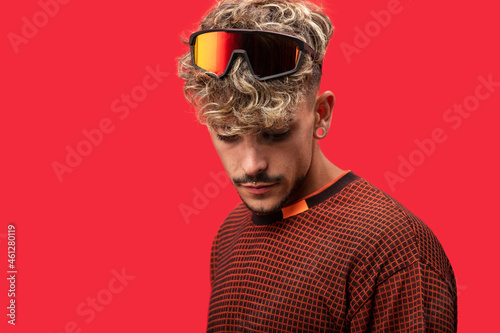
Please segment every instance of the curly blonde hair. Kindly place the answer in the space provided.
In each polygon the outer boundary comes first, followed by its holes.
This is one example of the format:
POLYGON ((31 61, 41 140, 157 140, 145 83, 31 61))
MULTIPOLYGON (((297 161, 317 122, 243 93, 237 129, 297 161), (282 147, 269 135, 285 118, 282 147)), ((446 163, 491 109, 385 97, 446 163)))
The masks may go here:
POLYGON ((321 77, 321 69, 319 65, 323 61, 329 41, 333 33, 332 23, 319 6, 307 1, 279 0, 221 0, 211 10, 200 23, 198 30, 217 29, 249 29, 270 31, 292 35, 301 39, 311 46, 318 54, 317 60, 308 55, 305 57, 301 67, 296 73, 281 78, 262 81, 257 80, 251 73, 243 57, 238 56, 226 77, 220 79, 212 77, 205 72, 192 66, 190 51, 180 57, 178 63, 178 76, 185 81, 184 94, 186 98, 197 110, 197 117, 201 123, 217 129, 219 133, 226 135, 257 133, 263 130, 285 128, 293 118, 293 111, 298 104, 306 100, 309 93, 317 91, 321 77))

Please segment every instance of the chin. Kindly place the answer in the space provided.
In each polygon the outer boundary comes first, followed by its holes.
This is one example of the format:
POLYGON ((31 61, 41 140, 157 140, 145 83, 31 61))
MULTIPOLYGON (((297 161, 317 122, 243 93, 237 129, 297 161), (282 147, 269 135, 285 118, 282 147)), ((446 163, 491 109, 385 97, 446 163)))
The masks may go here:
POLYGON ((259 214, 267 214, 272 213, 281 209, 287 201, 287 198, 283 198, 282 200, 245 200, 242 198, 243 203, 253 212, 259 214))

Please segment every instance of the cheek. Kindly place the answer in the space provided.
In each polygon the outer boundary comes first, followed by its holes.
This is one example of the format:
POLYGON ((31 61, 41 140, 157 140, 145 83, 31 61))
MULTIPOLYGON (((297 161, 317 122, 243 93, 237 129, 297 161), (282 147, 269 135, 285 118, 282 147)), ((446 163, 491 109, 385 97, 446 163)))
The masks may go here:
POLYGON ((308 144, 308 146, 303 145, 300 149, 300 154, 299 152, 300 157, 298 160, 297 173, 297 177, 299 177, 303 176, 307 173, 311 165, 312 155, 311 149, 308 144))
POLYGON ((231 156, 231 152, 225 147, 219 143, 217 138, 212 137, 212 141, 217 154, 228 176, 232 176, 231 175, 234 171, 233 172, 235 162, 235 158, 231 156))
POLYGON ((309 169, 311 163, 312 157, 312 136, 310 137, 307 135, 302 135, 294 139, 293 143, 281 150, 283 158, 284 163, 283 167, 286 168, 288 176, 294 179, 305 175, 309 169))
POLYGON ((216 147, 216 150, 219 157, 226 172, 230 177, 234 172, 236 161, 236 159, 229 154, 225 149, 221 149, 216 147))
POLYGON ((298 176, 302 176, 306 174, 310 167, 312 161, 313 153, 313 141, 314 141, 313 137, 312 132, 307 131, 301 138, 300 142, 297 145, 295 150, 297 155, 299 156, 299 165, 298 176))

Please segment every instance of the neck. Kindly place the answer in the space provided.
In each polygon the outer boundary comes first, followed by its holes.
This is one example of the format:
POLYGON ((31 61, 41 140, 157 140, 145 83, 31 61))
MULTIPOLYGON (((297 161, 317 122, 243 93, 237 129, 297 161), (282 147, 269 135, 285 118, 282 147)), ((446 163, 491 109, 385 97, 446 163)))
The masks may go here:
POLYGON ((319 190, 341 175, 344 171, 336 166, 326 158, 320 149, 318 144, 313 151, 313 155, 310 167, 303 182, 297 191, 294 192, 297 194, 290 198, 289 203, 296 201, 319 190))

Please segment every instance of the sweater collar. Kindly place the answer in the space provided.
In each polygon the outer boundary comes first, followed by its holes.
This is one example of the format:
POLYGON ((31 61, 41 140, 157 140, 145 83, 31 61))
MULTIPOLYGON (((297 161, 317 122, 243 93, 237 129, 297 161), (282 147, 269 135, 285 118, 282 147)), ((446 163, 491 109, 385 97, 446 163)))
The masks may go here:
POLYGON ((296 215, 306 211, 311 208, 323 202, 340 191, 347 185, 360 178, 351 171, 347 171, 319 190, 294 203, 284 207, 277 211, 267 214, 262 214, 252 213, 252 222, 257 225, 267 225, 296 215))

